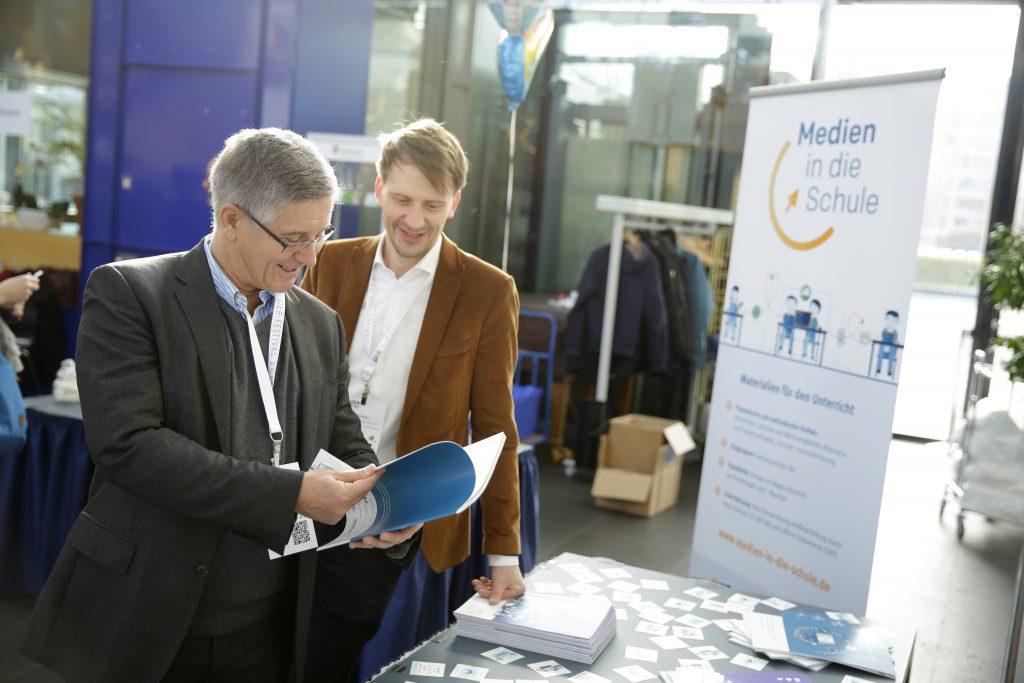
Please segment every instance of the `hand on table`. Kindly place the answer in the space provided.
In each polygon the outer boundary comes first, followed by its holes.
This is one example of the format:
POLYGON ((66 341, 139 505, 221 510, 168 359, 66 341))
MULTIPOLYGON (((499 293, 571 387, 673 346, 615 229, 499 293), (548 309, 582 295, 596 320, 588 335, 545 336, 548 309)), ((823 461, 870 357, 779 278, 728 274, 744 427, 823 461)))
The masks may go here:
POLYGON ((517 564, 509 566, 499 566, 491 568, 492 578, 482 577, 473 580, 472 584, 476 593, 487 599, 492 605, 502 601, 523 595, 526 590, 525 581, 517 564))

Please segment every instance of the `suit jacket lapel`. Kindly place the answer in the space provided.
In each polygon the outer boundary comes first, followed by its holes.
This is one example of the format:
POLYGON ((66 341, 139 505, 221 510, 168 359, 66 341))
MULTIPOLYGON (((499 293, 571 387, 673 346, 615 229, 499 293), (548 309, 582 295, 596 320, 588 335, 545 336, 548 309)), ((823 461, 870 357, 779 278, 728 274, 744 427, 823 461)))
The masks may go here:
POLYGON ((350 262, 345 264, 346 274, 342 281, 338 308, 338 312, 342 319, 346 338, 346 352, 351 348, 356 327, 364 298, 367 291, 378 243, 380 237, 366 241, 353 250, 350 262))
POLYGON ((313 340, 313 328, 297 296, 292 292, 287 292, 286 318, 292 353, 298 370, 300 387, 300 418, 297 445, 299 462, 303 469, 308 469, 317 451, 309 446, 321 443, 318 433, 320 426, 328 416, 319 416, 321 394, 319 390, 324 380, 323 366, 318 358, 313 340))
POLYGON ((465 268, 457 247, 442 233, 442 246, 440 256, 409 375, 401 420, 401 425, 406 422, 428 375, 448 324, 458 295, 461 279, 465 268))
POLYGON ((202 242, 185 255, 177 274, 179 282, 175 294, 192 334, 201 365, 222 451, 226 453, 230 452, 231 362, 218 296, 215 289, 202 242))

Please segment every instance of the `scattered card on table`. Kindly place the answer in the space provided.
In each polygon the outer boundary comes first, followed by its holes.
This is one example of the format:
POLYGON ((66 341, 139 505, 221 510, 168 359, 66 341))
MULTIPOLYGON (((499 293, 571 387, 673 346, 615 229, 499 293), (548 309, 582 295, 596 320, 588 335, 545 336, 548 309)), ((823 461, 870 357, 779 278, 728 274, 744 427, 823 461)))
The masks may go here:
POLYGON ((608 584, 608 587, 615 591, 632 593, 641 587, 637 584, 619 579, 608 584))
POLYGON ((696 670, 703 671, 714 670, 714 667, 707 661, 700 659, 695 660, 693 659, 684 659, 680 658, 678 661, 678 665, 677 669, 680 669, 692 671, 696 670))
POLYGON ((777 597, 774 597, 762 600, 762 604, 766 605, 780 611, 784 611, 796 607, 796 604, 777 597))
POLYGON ((449 675, 454 678, 476 681, 481 681, 486 678, 489 668, 479 667, 462 664, 456 664, 449 675))
POLYGON ((841 682, 842 683, 871 683, 865 679, 864 679, 850 675, 845 675, 841 682))
POLYGON ((712 621, 697 616, 692 614, 686 614, 674 620, 677 622, 693 628, 697 628, 701 629, 713 623, 712 621))
POLYGON ((676 637, 695 640, 704 640, 704 637, 702 629, 684 626, 673 626, 673 633, 676 637))
POLYGON ((526 665, 545 678, 554 676, 571 674, 572 672, 554 660, 547 660, 526 665))
POLYGON ((674 616, 660 611, 644 611, 639 614, 639 618, 658 624, 666 624, 674 620, 674 616))
POLYGON ((641 599, 641 595, 637 593, 633 593, 618 591, 614 591, 612 595, 612 601, 619 602, 628 602, 626 603, 639 602, 641 599))
POLYGON ((698 603, 674 597, 667 599, 663 606, 678 609, 685 611, 690 611, 696 607, 698 603))
POLYGON ((564 594, 564 589, 561 584, 554 582, 538 582, 533 585, 533 590, 538 593, 557 594, 564 594))
POLYGON ((713 645, 706 645, 708 646, 691 647, 690 652, 696 655, 700 658, 708 661, 712 661, 722 659, 729 659, 728 655, 723 652, 713 645))
POLYGON ((658 652, 653 649, 636 647, 634 646, 626 646, 624 654, 625 658, 655 663, 658 661, 658 652))
POLYGON ((601 589, 586 583, 579 582, 572 585, 568 586, 567 590, 585 595, 590 595, 601 592, 601 589))
POLYGON ((657 678, 658 677, 637 664, 630 666, 617 668, 613 671, 632 683, 639 683, 657 678))
POLYGON ((731 663, 740 666, 757 671, 761 671, 769 662, 767 660, 751 656, 745 653, 739 653, 732 658, 731 663))
POLYGON ((617 620, 625 621, 628 620, 628 613, 626 609, 622 608, 615 608, 616 616, 617 620))
POLYGON ((413 661, 410 672, 413 675, 433 677, 444 677, 445 665, 441 663, 417 661, 413 661))
POLYGON ((669 586, 667 582, 663 580, 645 579, 641 579, 641 585, 644 589, 661 590, 669 590, 669 586))
POLYGON ((632 575, 626 570, 622 568, 607 568, 598 570, 608 578, 616 579, 623 578, 630 578, 632 575))
POLYGON ((573 575, 578 582, 589 583, 599 583, 605 581, 605 578, 597 574, 590 571, 580 572, 573 575))
POLYGON ((523 658, 524 656, 516 652, 504 647, 498 647, 480 654, 485 657, 499 663, 506 664, 523 658))
POLYGON ((726 600, 727 603, 734 603, 752 607, 756 607, 761 601, 760 599, 741 593, 735 593, 726 600))
POLYGON ((656 611, 654 612, 662 611, 661 606, 651 601, 640 601, 638 602, 632 602, 630 606, 639 612, 656 611))
POLYGON ((714 592, 699 586, 696 586, 684 591, 684 593, 702 600, 706 600, 714 598, 718 596, 718 594, 714 592))
POLYGON ((601 676, 588 671, 585 671, 568 678, 568 680, 574 683, 611 683, 610 679, 601 676))
POLYGON ((715 619, 712 623, 721 629, 726 632, 731 632, 737 630, 737 623, 743 623, 742 619, 738 620, 730 619, 715 619))
POLYGON ((642 621, 637 624, 635 631, 643 633, 658 636, 665 636, 668 632, 668 626, 667 626, 646 621, 642 621))
POLYGON ((701 603, 700 608, 706 610, 713 611, 726 614, 732 611, 726 603, 717 600, 707 599, 701 603))
POLYGON ((669 635, 651 637, 650 640, 653 642, 659 647, 665 650, 688 648, 689 645, 675 636, 669 635))

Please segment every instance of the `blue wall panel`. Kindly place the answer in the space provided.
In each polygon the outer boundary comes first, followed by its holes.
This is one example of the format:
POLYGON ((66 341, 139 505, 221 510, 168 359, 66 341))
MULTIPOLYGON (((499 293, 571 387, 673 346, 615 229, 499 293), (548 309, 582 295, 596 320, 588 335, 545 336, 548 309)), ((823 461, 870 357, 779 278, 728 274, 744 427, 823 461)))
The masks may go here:
POLYGON ((93 45, 90 89, 87 180, 83 234, 82 282, 94 267, 123 255, 146 255, 190 248, 208 229, 210 217, 201 183, 209 157, 221 148, 224 138, 241 128, 255 125, 291 128, 304 135, 311 131, 362 133, 364 128, 374 3, 370 0, 93 0, 93 45))
POLYGON ((124 97, 120 168, 121 183, 117 203, 119 208, 115 241, 121 245, 171 251, 189 249, 209 230, 210 212, 202 185, 207 161, 219 151, 225 138, 240 129, 255 126, 256 76, 247 72, 153 69, 132 66, 124 72, 123 88, 124 97))
POLYGON ((267 10, 262 72, 262 96, 260 126, 288 128, 290 124, 294 73, 296 57, 298 0, 267 0, 267 10))
POLYGON ((247 0, 132 0, 125 5, 124 48, 124 62, 134 64, 239 69, 257 69, 262 48, 261 37, 263 18, 263 2, 247 0))
POLYGON ((122 22, 122 0, 93 0, 93 17, 91 41, 91 73, 88 100, 87 156, 85 169, 84 208, 82 220, 83 258, 80 281, 83 289, 88 275, 96 266, 109 261, 110 257, 87 248, 91 242, 109 243, 112 237, 114 209, 113 198, 117 175, 116 159, 118 134, 118 117, 120 102, 120 85, 122 22))
POLYGON ((348 0, 344 3, 333 0, 300 0, 297 50, 291 128, 304 136, 312 131, 340 133, 363 134, 365 125, 374 5, 374 0, 348 0))

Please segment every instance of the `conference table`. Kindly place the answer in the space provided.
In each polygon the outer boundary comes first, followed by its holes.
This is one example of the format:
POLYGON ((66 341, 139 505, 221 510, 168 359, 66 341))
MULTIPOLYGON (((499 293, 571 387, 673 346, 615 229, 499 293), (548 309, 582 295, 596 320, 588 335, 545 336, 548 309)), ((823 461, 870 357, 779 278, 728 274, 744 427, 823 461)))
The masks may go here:
POLYGON ((25 399, 28 428, 28 441, 20 453, 0 460, 0 595, 37 594, 42 588, 57 558, 72 525, 85 504, 93 471, 93 465, 87 449, 79 404, 58 403, 50 396, 32 396, 25 399))
MULTIPOLYGON (((511 647, 522 658, 500 662, 482 655, 496 648, 494 643, 457 636, 455 625, 433 636, 372 676, 373 683, 429 683, 440 679, 414 672, 443 667, 443 675, 451 675, 457 665, 473 667, 473 676, 483 675, 485 681, 538 681, 542 675, 528 667, 553 660, 568 670, 557 679, 590 683, 659 680, 659 672, 675 670, 680 660, 689 662, 705 658, 697 652, 710 646, 725 656, 704 652, 713 670, 724 675, 754 672, 739 663, 745 657, 764 658, 761 654, 731 641, 726 631, 717 622, 726 619, 742 619, 742 614, 732 611, 724 614, 693 595, 710 592, 718 603, 729 604, 737 592, 717 582, 671 575, 621 563, 611 559, 563 553, 540 564, 527 577, 528 591, 552 593, 555 586, 565 595, 604 596, 617 608, 616 635, 592 665, 511 647), (700 638, 689 637, 682 645, 667 642, 657 646, 652 640, 652 623, 639 615, 650 613, 650 606, 633 608, 623 596, 627 591, 638 595, 635 604, 653 603, 675 620, 685 614, 709 622, 691 630, 699 632, 700 638), (623 667, 641 667, 650 678, 633 670, 622 674, 623 667), (593 588, 580 589, 582 582, 593 588)), ((780 661, 771 661, 761 670, 774 681, 798 680, 819 683, 879 683, 893 679, 832 663, 817 673, 780 661)), ((884 633, 894 661, 897 682, 908 681, 916 630, 904 624, 873 625, 884 633)), ((754 611, 780 614, 762 603, 754 611)), ((744 598, 762 598, 766 596, 748 595, 744 598)))

